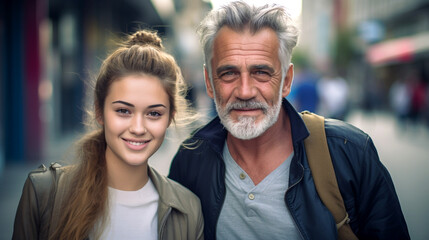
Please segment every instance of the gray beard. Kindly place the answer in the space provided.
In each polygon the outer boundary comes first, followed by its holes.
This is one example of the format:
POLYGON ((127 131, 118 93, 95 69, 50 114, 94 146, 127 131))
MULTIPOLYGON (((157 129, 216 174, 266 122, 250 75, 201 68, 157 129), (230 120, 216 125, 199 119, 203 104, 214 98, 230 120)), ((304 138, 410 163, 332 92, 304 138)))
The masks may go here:
POLYGON ((276 104, 275 103, 271 108, 267 103, 255 101, 256 100, 243 101, 239 100, 228 104, 223 109, 216 98, 215 103, 218 114, 221 122, 228 131, 230 133, 235 137, 239 139, 246 140, 253 139, 260 136, 276 122, 278 118, 282 103, 282 96, 280 93, 276 104), (248 108, 261 108, 265 116, 260 123, 256 123, 256 117, 250 116, 242 116, 238 117, 238 122, 234 122, 230 115, 230 111, 233 109, 248 108))

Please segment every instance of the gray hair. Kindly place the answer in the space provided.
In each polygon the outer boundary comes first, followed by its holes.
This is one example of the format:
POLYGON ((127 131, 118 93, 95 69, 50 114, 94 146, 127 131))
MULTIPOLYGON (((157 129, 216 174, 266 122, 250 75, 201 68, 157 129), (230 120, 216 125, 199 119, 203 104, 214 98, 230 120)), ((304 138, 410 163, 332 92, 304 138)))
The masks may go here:
POLYGON ((282 65, 282 79, 284 78, 290 63, 293 48, 297 45, 299 31, 285 8, 276 4, 260 6, 261 7, 252 6, 243 1, 235 1, 223 6, 219 9, 213 10, 206 16, 198 27, 197 31, 200 36, 200 42, 203 49, 204 59, 205 63, 210 79, 212 79, 211 61, 213 53, 213 46, 214 40, 218 32, 222 27, 227 26, 235 31, 240 32, 248 28, 252 34, 257 32, 262 29, 267 27, 273 29, 277 34, 279 42, 279 58, 282 65))

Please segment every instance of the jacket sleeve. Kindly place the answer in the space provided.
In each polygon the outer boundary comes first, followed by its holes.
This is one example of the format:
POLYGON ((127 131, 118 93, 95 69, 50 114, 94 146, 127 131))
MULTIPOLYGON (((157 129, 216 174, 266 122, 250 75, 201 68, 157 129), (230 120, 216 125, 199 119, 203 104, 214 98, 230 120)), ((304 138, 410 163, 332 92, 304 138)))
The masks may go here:
POLYGON ((361 162, 360 177, 360 194, 355 204, 359 206, 357 215, 358 221, 358 225, 357 234, 360 239, 410 239, 407 227, 395 189, 393 182, 389 173, 385 166, 381 163, 375 147, 370 137, 367 137, 367 144, 365 148, 364 157, 361 162))
POLYGON ((36 194, 34 188, 33 183, 31 180, 30 175, 26 181, 23 188, 22 194, 17 210, 14 223, 14 227, 12 239, 14 240, 27 239, 38 239, 39 219, 36 194))

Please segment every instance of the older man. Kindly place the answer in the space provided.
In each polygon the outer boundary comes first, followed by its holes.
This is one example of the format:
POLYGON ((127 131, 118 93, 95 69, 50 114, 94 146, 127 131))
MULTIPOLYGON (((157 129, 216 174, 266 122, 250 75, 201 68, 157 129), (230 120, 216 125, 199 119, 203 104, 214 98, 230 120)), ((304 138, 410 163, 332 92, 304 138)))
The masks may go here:
MULTIPOLYGON (((202 21, 199 30, 205 57, 205 78, 208 95, 215 100, 218 117, 196 132, 179 150, 172 163, 169 177, 190 188, 201 200, 205 222, 205 239, 337 239, 336 224, 330 212, 324 205, 318 196, 308 164, 303 141, 309 134, 300 116, 285 98, 290 92, 293 76, 293 65, 290 61, 291 53, 297 42, 298 31, 283 7, 274 5, 261 7, 250 6, 244 2, 233 2, 213 11, 202 21)), ((324 123, 327 139, 340 190, 350 217, 350 224, 355 234, 362 239, 409 239, 408 230, 389 173, 379 160, 376 150, 369 136, 356 128, 340 121, 328 120, 324 123)))

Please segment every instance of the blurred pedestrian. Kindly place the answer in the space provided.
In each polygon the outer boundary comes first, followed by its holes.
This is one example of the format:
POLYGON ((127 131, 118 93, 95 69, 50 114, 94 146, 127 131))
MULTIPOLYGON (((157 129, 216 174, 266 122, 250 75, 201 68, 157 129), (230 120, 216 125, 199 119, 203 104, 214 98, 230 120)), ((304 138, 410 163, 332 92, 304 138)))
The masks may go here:
MULTIPOLYGON (((306 110, 312 112, 318 112, 319 98, 320 100, 319 93, 317 86, 320 77, 307 66, 303 66, 301 67, 295 68, 294 87, 290 93, 294 95, 292 104, 298 111, 302 111, 306 110)), ((290 98, 287 99, 291 100, 290 98)))
MULTIPOLYGON (((292 50, 297 42, 298 30, 283 7, 278 5, 252 6, 243 1, 236 1, 211 11, 198 27, 205 58, 205 81, 208 95, 215 100, 218 116, 188 139, 185 143, 194 147, 181 147, 172 162, 169 176, 194 192, 201 200, 205 224, 205 239, 338 239, 337 226, 331 213, 319 198, 308 163, 304 143, 309 133, 300 115, 285 98, 290 92, 294 72, 291 57, 292 50)), ((359 239, 409 239, 408 231, 390 175, 380 161, 371 138, 360 130, 342 121, 327 120, 324 124, 331 157, 339 187, 350 221, 346 217, 338 225, 349 224, 359 239)))
POLYGON ((414 122, 415 123, 422 121, 423 121, 423 115, 425 110, 426 98, 426 84, 422 79, 418 78, 417 78, 415 82, 413 83, 411 91, 411 118, 414 122))
POLYGON ((340 76, 333 71, 332 72, 319 80, 318 85, 318 90, 320 97, 320 103, 319 112, 324 116, 337 119, 344 120, 347 113, 348 107, 348 103, 349 89, 348 84, 345 79, 340 76))
POLYGON ((406 126, 406 122, 409 117, 410 113, 411 101, 411 91, 410 87, 405 80, 401 78, 394 82, 390 89, 389 94, 391 108, 392 108, 394 112, 398 122, 401 128, 406 126))
POLYGON ((78 164, 62 167, 55 163, 49 169, 44 166, 30 173, 26 181, 16 215, 12 239, 193 239, 203 239, 203 221, 199 199, 190 191, 163 176, 148 165, 148 160, 160 147, 164 139, 167 128, 171 122, 184 123, 184 116, 193 117, 186 109, 187 104, 183 95, 185 86, 179 68, 172 56, 164 51, 161 40, 156 33, 143 30, 132 35, 114 52, 104 60, 95 84, 94 99, 94 116, 99 128, 87 134, 80 141, 77 148, 79 159, 78 164))

